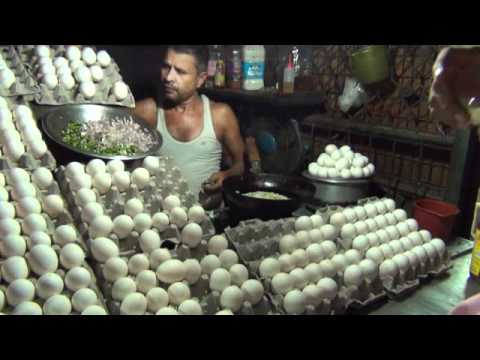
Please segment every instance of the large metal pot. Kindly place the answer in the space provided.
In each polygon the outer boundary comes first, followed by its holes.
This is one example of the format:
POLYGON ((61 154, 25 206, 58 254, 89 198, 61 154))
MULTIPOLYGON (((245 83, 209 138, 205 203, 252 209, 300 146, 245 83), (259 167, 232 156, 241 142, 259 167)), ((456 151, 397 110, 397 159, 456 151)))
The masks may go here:
POLYGON ((355 203, 359 200, 369 197, 371 191, 372 177, 363 179, 351 179, 347 180, 339 179, 321 179, 313 177, 306 172, 302 173, 306 179, 310 180, 316 189, 314 197, 315 201, 318 205, 323 205, 327 204, 332 205, 346 205, 355 203))

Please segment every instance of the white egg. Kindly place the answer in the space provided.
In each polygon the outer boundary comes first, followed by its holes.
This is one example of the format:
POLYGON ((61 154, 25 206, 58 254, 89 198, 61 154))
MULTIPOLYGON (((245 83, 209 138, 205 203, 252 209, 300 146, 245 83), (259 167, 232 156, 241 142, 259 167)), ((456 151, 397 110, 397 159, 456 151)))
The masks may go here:
POLYGON ((415 232, 418 231, 419 227, 418 222, 414 219, 407 219, 406 222, 411 232, 415 232))
POLYGON ((352 174, 351 170, 347 169, 342 169, 340 173, 341 178, 344 179, 348 179, 352 178, 352 174))
POLYGON ((30 281, 26 279, 17 279, 12 282, 8 287, 5 294, 8 303, 12 306, 16 306, 23 302, 30 301, 34 299, 35 291, 34 285, 30 281))
MULTIPOLYGON (((186 270, 185 264, 180 261, 175 259, 171 259, 164 262, 158 267, 157 272, 157 276, 159 280, 166 284, 170 284, 181 281, 185 278, 186 270)), ((202 268, 203 270, 203 265, 202 268)))
POLYGON ((128 266, 130 274, 137 275, 141 272, 150 268, 149 257, 145 254, 136 254, 131 257, 128 262, 128 266))
POLYGON ((86 47, 82 49, 82 60, 88 65, 92 65, 96 63, 97 59, 96 53, 95 52, 92 48, 88 47, 86 47))
POLYGON ((85 98, 90 99, 94 97, 96 93, 96 87, 94 83, 90 81, 82 81, 79 88, 80 92, 85 98))
POLYGON ((409 260, 408 257, 402 254, 396 254, 392 259, 392 260, 396 265, 398 269, 400 272, 404 272, 407 271, 410 266, 409 260))
POLYGON ((84 173, 82 174, 76 174, 72 179, 71 177, 70 184, 72 190, 77 191, 83 188, 91 189, 92 185, 92 177, 89 175, 84 173))
POLYGON ((32 173, 32 181, 42 190, 47 189, 53 182, 53 176, 50 170, 42 167, 37 169, 32 173))
MULTIPOLYGON (((350 166, 350 162, 348 159, 344 158, 339 158, 341 159, 337 159, 335 166, 337 170, 341 173, 344 170, 349 170, 350 166)), ((332 157, 333 158, 334 158, 333 154, 332 157)), ((336 154, 335 152, 334 155, 336 154)))
POLYGON ((135 216, 141 213, 143 213, 144 209, 144 206, 142 201, 134 198, 127 201, 125 205, 125 214, 126 214, 132 218, 135 218, 135 216))
POLYGON ((333 154, 334 152, 338 150, 337 146, 333 144, 328 144, 330 145, 327 145, 325 149, 325 153, 329 155, 333 154))
POLYGON ((51 297, 45 302, 43 306, 43 310, 45 315, 55 315, 59 316, 64 315, 69 315, 72 310, 72 306, 70 300, 64 295, 60 295, 58 294, 51 297))
POLYGON ((386 227, 385 230, 388 234, 389 238, 392 240, 397 240, 400 238, 400 234, 398 231, 396 226, 391 225, 386 227))
POLYGON ((128 266, 126 261, 118 257, 113 257, 108 259, 105 264, 103 268, 103 274, 106 280, 113 283, 120 278, 128 276, 128 266))
POLYGON ((85 288, 89 286, 92 280, 90 272, 86 269, 82 267, 74 267, 68 271, 65 277, 65 286, 72 291, 76 291, 82 288, 85 288))
POLYGON ((75 292, 72 297, 72 304, 74 309, 80 313, 90 306, 96 305, 98 301, 97 295, 92 289, 86 288, 82 288, 75 292))
POLYGON ((321 245, 317 243, 312 243, 314 244, 309 245, 307 249, 306 250, 306 255, 310 263, 319 263, 322 259, 323 261, 324 255, 323 250, 321 245))
POLYGON ((351 169, 352 178, 357 179, 362 178, 364 176, 363 172, 361 168, 355 168, 355 167, 351 169))
POLYGON ((334 256, 336 254, 337 250, 335 243, 332 241, 326 240, 328 241, 325 241, 320 244, 322 248, 323 253, 325 258, 330 258, 334 256))
POLYGON ((168 227, 170 223, 170 221, 168 215, 162 212, 160 212, 155 214, 152 218, 152 225, 161 232, 165 231, 168 227))
POLYGON ((295 267, 296 265, 295 260, 292 255, 288 254, 282 254, 278 259, 278 260, 280 263, 281 271, 284 272, 288 272, 292 271, 295 267))
POLYGON ((207 255, 201 260, 200 264, 202 269, 202 273, 210 275, 214 270, 221 267, 221 263, 219 258, 215 255, 207 255))
POLYGON ((125 171, 125 166, 124 162, 120 160, 114 159, 115 160, 110 160, 107 164, 107 169, 110 174, 114 174, 117 172, 121 171, 125 171))
POLYGON ((7 100, 3 97, 0 96, 0 109, 3 108, 9 109, 8 108, 8 104, 7 100))
POLYGON ((386 221, 388 225, 395 225, 397 224, 397 220, 395 216, 391 213, 386 213, 384 216, 386 221))
POLYGON ((392 248, 389 244, 382 244, 379 248, 382 252, 384 259, 391 259, 395 254, 394 250, 392 248))
POLYGON ((112 183, 112 178, 110 174, 106 173, 97 173, 93 178, 93 187, 97 189, 100 194, 104 194, 108 192, 110 190, 112 183))
POLYGON ((29 271, 27 263, 24 258, 25 257, 19 256, 12 256, 5 260, 1 268, 1 273, 2 277, 6 282, 10 283, 18 279, 25 279, 29 276, 29 271))
POLYGON ((91 77, 92 75, 92 80, 95 82, 100 82, 104 77, 104 73, 101 67, 97 65, 94 65, 90 67, 91 77))
POLYGON ((306 249, 310 244, 311 240, 307 231, 300 231, 296 234, 295 239, 296 237, 296 245, 295 245, 297 249, 306 249))
POLYGON ((271 284, 272 289, 274 293, 280 295, 284 295, 293 290, 294 286, 293 278, 288 274, 284 273, 277 273, 273 278, 271 284))
POLYGON ((166 307, 161 309, 155 314, 158 315, 168 316, 175 315, 179 315, 179 313, 172 307, 166 307))
POLYGON ((5 188, 1 187, 0 188, 0 200, 4 201, 8 201, 9 200, 9 196, 8 192, 5 188))
POLYGON ((384 215, 388 210, 383 201, 378 201, 374 203, 374 204, 377 210, 377 213, 381 215, 384 215))
POLYGON ((84 263, 85 257, 86 256, 84 252, 80 246, 76 244, 71 243, 66 245, 61 249, 60 254, 60 262, 64 268, 69 269, 80 266, 84 263))
POLYGON ((301 268, 305 267, 308 263, 308 259, 306 251, 303 249, 297 249, 292 253, 292 257, 295 263, 296 267, 301 268))
POLYGON ((189 221, 199 224, 203 223, 203 222, 206 218, 205 210, 201 206, 197 205, 196 206, 192 206, 188 211, 188 217, 189 221))
POLYGON ((310 239, 311 243, 319 243, 319 244, 324 240, 323 238, 323 234, 320 229, 316 228, 308 232, 308 235, 310 239))
POLYGON ((221 266, 226 269, 229 270, 233 265, 238 264, 239 260, 238 256, 233 250, 227 249, 222 252, 218 257, 221 263, 221 266))
POLYGON ((394 240, 389 243, 389 244, 393 251, 395 255, 400 254, 407 250, 408 249, 404 249, 402 243, 398 240, 394 240))
POLYGON ((446 251, 446 245, 444 241, 438 238, 432 239, 430 243, 435 247, 435 248, 439 256, 442 258, 446 251))
POLYGON ((168 292, 161 288, 156 287, 149 290, 146 296, 147 300, 147 308, 150 312, 154 312, 155 313, 162 309, 166 308, 168 306, 169 300, 168 292))
POLYGON ((235 264, 230 268, 229 272, 231 280, 231 284, 236 285, 240 287, 244 282, 248 280, 248 270, 244 265, 240 264, 235 264))
POLYGON ((140 189, 142 189, 147 185, 150 180, 150 174, 147 169, 141 168, 137 168, 132 172, 131 177, 131 182, 135 184, 140 189))
POLYGON ((369 218, 365 220, 365 224, 367 225, 368 230, 370 233, 374 232, 378 230, 378 226, 374 219, 369 218))
POLYGON ((367 214, 365 208, 361 206, 358 206, 353 209, 355 211, 356 217, 359 220, 365 220, 367 218, 367 214))
POLYGON ((57 273, 49 272, 51 273, 46 273, 41 276, 38 280, 36 284, 36 292, 39 297, 45 300, 53 296, 62 293, 64 288, 64 284, 62 279, 57 273))
POLYGON ((402 237, 408 236, 409 232, 410 234, 410 229, 409 229, 407 224, 405 223, 407 222, 402 222, 396 225, 398 231, 402 237))
POLYGON ((384 255, 382 251, 379 247, 373 247, 366 252, 366 258, 371 260, 375 262, 378 265, 380 265, 385 259, 384 255))
POLYGON ((126 277, 123 277, 116 280, 112 287, 112 298, 115 300, 119 301, 123 301, 128 295, 136 292, 136 284, 134 280, 130 278, 126 277))
POLYGON ((178 308, 180 313, 181 314, 187 316, 198 316, 203 315, 203 311, 198 301, 192 299, 188 299, 180 304, 178 308))
POLYGON ((42 82, 51 90, 55 89, 58 86, 59 82, 58 77, 53 73, 48 73, 43 77, 42 82))
POLYGON ((329 278, 322 278, 317 284, 317 285, 321 290, 325 297, 331 301, 335 299, 337 297, 338 291, 338 286, 336 282, 333 279, 329 278))
MULTIPOLYGON (((231 310, 233 312, 237 312, 241 307, 243 303, 244 299, 244 293, 241 289, 236 286, 231 286, 222 291, 220 302, 223 308, 231 310)), ((247 288, 252 285, 246 283, 243 285, 247 288)))
POLYGON ((90 70, 87 66, 83 66, 83 65, 77 68, 74 73, 75 79, 79 82, 83 84, 84 83, 89 83, 93 84, 90 70))
POLYGON ((16 80, 15 74, 9 69, 5 68, 0 70, 0 86, 1 86, 6 89, 10 89, 15 82, 16 80))
MULTIPOLYGON (((394 212, 394 211, 396 208, 396 204, 394 200, 392 199, 384 199, 383 202, 385 206, 389 212, 394 212)), ((403 220, 398 220, 400 221, 404 221, 405 219, 403 220)))
POLYGON ((18 183, 14 183, 12 194, 13 199, 18 201, 22 198, 27 197, 35 197, 37 192, 36 191, 35 187, 30 183, 24 182, 16 182, 18 183))
POLYGON ((375 169, 376 169, 374 165, 370 163, 367 166, 367 167, 369 171, 370 175, 374 175, 375 173, 375 169))
POLYGON ((422 245, 423 241, 423 240, 419 232, 412 232, 407 236, 410 240, 412 244, 414 247, 422 245))
POLYGON ((94 219, 93 220, 90 224, 89 229, 89 234, 90 234, 92 238, 107 237, 110 235, 113 230, 113 222, 110 217, 106 215, 102 215, 94 219))
POLYGON ((291 235, 285 235, 280 239, 279 244, 280 253, 285 254, 293 252, 296 248, 297 241, 295 236, 291 235))
POLYGON ((173 208, 180 207, 181 205, 180 199, 176 196, 175 195, 171 195, 167 197, 166 197, 163 202, 164 209, 167 211, 172 211, 173 208))
MULTIPOLYGON (((26 249, 26 243, 24 238, 18 234, 12 233, 6 235, 2 237, 2 241, 0 243, 0 252, 4 258, 7 258, 15 256, 24 256, 26 249)), ((10 220, 12 219, 7 219, 10 220)))
POLYGON ((0 219, 5 219, 9 218, 11 219, 15 218, 16 212, 15 213, 15 208, 11 203, 4 201, 0 201, 0 219))
POLYGON ((368 244, 369 248, 378 246, 381 244, 380 241, 379 236, 375 233, 373 232, 366 235, 366 236, 368 240, 368 244))
POLYGON ((336 269, 334 265, 331 260, 326 259, 326 260, 321 261, 319 264, 322 275, 327 277, 331 277, 335 276, 336 272, 336 269))
POLYGON ((377 216, 377 210, 374 204, 369 203, 365 205, 364 208, 367 214, 368 218, 375 218, 373 217, 377 216))
POLYGON ((144 315, 147 309, 147 300, 143 294, 137 293, 131 293, 126 296, 122 301, 120 308, 120 314, 123 315, 137 316, 144 315))
POLYGON ((295 223, 295 229, 297 232, 302 231, 308 231, 313 229, 313 223, 309 216, 302 216, 298 218, 295 223))
POLYGON ((364 235, 368 233, 369 232, 369 228, 368 227, 364 221, 359 221, 354 224, 355 230, 356 235, 364 235))
POLYGON ((344 254, 338 254, 334 256, 333 256, 331 260, 335 268, 337 273, 343 273, 348 265, 348 262, 344 254))
POLYGON ((356 214, 356 213, 352 208, 348 208, 343 211, 343 215, 344 215, 348 223, 353 223, 358 220, 356 214))
POLYGON ((102 50, 97 53, 97 61, 102 67, 106 67, 110 65, 111 61, 111 58, 109 54, 104 50, 102 50))
POLYGON ((51 240, 50 236, 46 233, 41 231, 37 231, 30 234, 30 235, 27 239, 27 243, 28 249, 32 248, 36 245, 42 244, 46 245, 51 246, 51 240))
POLYGON ((363 273, 361 267, 358 265, 350 265, 345 269, 344 276, 344 281, 347 286, 360 286, 363 280, 363 273))
POLYGON ((210 277, 210 288, 212 291, 216 291, 221 292, 226 288, 231 285, 231 278, 230 274, 227 270, 220 268, 213 271, 210 277))
POLYGON ((23 233, 29 235, 34 232, 37 231, 41 231, 45 232, 47 229, 47 224, 45 218, 39 214, 30 214, 23 219, 22 228, 23 233))
POLYGON ((81 315, 90 316, 98 316, 107 315, 107 313, 103 307, 96 305, 92 305, 85 308, 85 309, 81 314, 81 315))
POLYGON ((267 258, 262 261, 259 268, 259 272, 262 277, 266 279, 270 279, 274 277, 277 274, 281 272, 281 268, 280 263, 277 259, 273 258, 267 258))
POLYGON ((328 224, 327 225, 323 225, 320 229, 322 233, 324 241, 325 240, 335 240, 338 234, 337 230, 334 225, 328 224))
POLYGON ((398 273, 399 270, 396 264, 393 260, 387 259, 380 265, 379 272, 380 276, 383 280, 389 278, 395 277, 398 273))
POLYGON ((352 245, 353 249, 357 250, 362 253, 363 253, 370 247, 369 240, 366 235, 358 235, 353 241, 352 245))
POLYGON ((138 291, 139 291, 144 294, 147 294, 150 289, 157 287, 157 280, 156 273, 150 270, 144 270, 140 272, 139 272, 136 277, 136 283, 138 291))
POLYGON ((135 216, 133 220, 135 229, 138 233, 142 233, 146 231, 147 230, 151 229, 153 223, 151 218, 149 214, 144 213, 140 213, 135 216))
POLYGON ((60 57, 56 57, 53 61, 54 66, 57 68, 64 67, 64 66, 68 66, 68 60, 64 57, 58 56, 60 57))
POLYGON ((174 283, 169 286, 167 291, 169 296, 169 300, 170 304, 176 305, 178 306, 179 305, 183 302, 191 298, 191 294, 190 289, 186 284, 179 282, 175 283, 174 283))
POLYGON ((181 234, 182 243, 186 245, 191 248, 196 248, 200 243, 202 239, 203 233, 202 229, 199 225, 195 223, 191 223, 191 224, 186 225, 181 234))
POLYGON ((319 163, 310 163, 308 167, 308 171, 310 175, 315 177, 318 176, 318 171, 320 167, 318 164, 319 163))
POLYGON ((410 266, 415 269, 421 261, 420 260, 414 251, 407 251, 403 254, 407 257, 409 261, 410 266))
POLYGON ((64 204, 64 202, 60 195, 53 194, 51 195, 47 195, 44 199, 44 203, 43 208, 48 215, 53 218, 57 217, 65 211, 64 204))
POLYGON ((83 164, 76 162, 72 162, 68 164, 65 169, 65 174, 68 179, 71 179, 77 175, 81 175, 85 174, 85 167, 83 164))
POLYGON ((21 141, 16 139, 12 139, 8 141, 7 141, 5 149, 5 155, 9 158, 14 161, 18 161, 23 154, 25 153, 25 149, 24 145, 20 142, 21 141))
POLYGON ((149 254, 156 250, 160 248, 161 242, 160 236, 154 231, 152 230, 145 230, 141 235, 139 241, 140 248, 141 248, 144 253, 149 254))
POLYGON ((104 263, 108 260, 113 257, 119 257, 119 249, 117 245, 110 239, 102 237, 92 240, 90 246, 92 254, 95 259, 101 263, 104 263))
POLYGON ((318 170, 318 177, 321 178, 328 178, 328 169, 325 167, 320 167, 318 170))
MULTIPOLYGON (((194 259, 188 259, 184 261, 185 269, 186 267, 185 280, 191 285, 193 285, 197 283, 200 278, 202 274, 202 268, 198 260, 194 259)), ((233 276, 231 272, 232 279, 233 281, 233 276)))
POLYGON ((305 312, 306 304, 306 298, 305 294, 301 291, 297 290, 292 290, 286 294, 283 300, 283 306, 287 314, 296 315, 300 315, 305 312))
POLYGON ((374 219, 377 224, 378 228, 380 229, 384 229, 388 224, 386 219, 384 215, 377 215, 374 219))
POLYGON ((334 179, 340 177, 340 175, 337 169, 335 168, 329 168, 328 171, 328 177, 334 179))
POLYGON ((70 60, 70 63, 69 63, 71 71, 74 72, 78 70, 80 68, 85 66, 85 63, 80 59, 73 59, 75 60, 70 60))
MULTIPOLYGON (((20 225, 16 220, 7 218, 5 219, 1 219, 0 222, 0 236, 4 238, 10 235, 20 235, 21 231, 20 225)), ((1 247, 1 242, 0 245, 1 247)))
POLYGON ((53 238, 55 243, 61 246, 63 246, 69 243, 71 243, 75 242, 77 238, 77 234, 74 227, 70 225, 62 225, 58 227, 57 227, 54 233, 53 238))
POLYGON ((429 231, 425 230, 420 230, 419 233, 422 239, 423 243, 429 243, 432 239, 432 235, 429 231))
POLYGON ((43 313, 42 308, 37 303, 30 301, 26 301, 17 305, 14 309, 12 313, 12 315, 24 315, 29 316, 42 315, 43 313))
POLYGON ((143 162, 142 166, 148 170, 151 174, 155 174, 160 168, 160 160, 158 157, 152 156, 147 156, 143 161, 143 162))
POLYGON ((128 190, 130 186, 130 175, 128 172, 122 171, 118 171, 112 174, 112 181, 113 183, 117 188, 120 192, 124 192, 128 190))
POLYGON ((74 46, 68 46, 66 50, 66 52, 67 58, 71 61, 76 60, 80 60, 82 55, 80 50, 78 47, 74 46))
POLYGON ((393 211, 393 215, 394 215, 397 221, 398 222, 402 222, 407 220, 407 214, 405 210, 401 209, 397 209, 393 211))
POLYGON ((370 172, 370 168, 366 167, 362 168, 362 171, 363 177, 367 178, 371 176, 373 174, 370 172))
POLYGON ((346 224, 341 228, 341 232, 340 235, 342 239, 347 240, 353 240, 357 235, 357 231, 356 227, 352 224, 346 224))
POLYGON ((425 250, 428 256, 431 260, 434 260, 439 257, 438 256, 436 248, 430 243, 426 243, 421 246, 425 249, 425 250))
POLYGON ((310 283, 317 283, 323 276, 322 270, 320 265, 317 263, 312 263, 308 265, 307 265, 304 270, 310 283))
POLYGON ((359 264, 360 267, 362 271, 363 277, 370 280, 374 280, 378 274, 378 267, 377 263, 370 259, 363 259, 359 264))
POLYGON ((122 101, 127 98, 129 91, 128 87, 125 83, 121 81, 116 81, 118 82, 115 82, 112 89, 113 89, 113 93, 116 99, 120 101, 122 101))

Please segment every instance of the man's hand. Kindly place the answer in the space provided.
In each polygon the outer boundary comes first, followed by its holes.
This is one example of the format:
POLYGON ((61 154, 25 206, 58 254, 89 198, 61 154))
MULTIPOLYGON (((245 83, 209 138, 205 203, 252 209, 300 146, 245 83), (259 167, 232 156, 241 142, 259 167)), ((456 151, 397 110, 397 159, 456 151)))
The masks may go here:
POLYGON ((207 193, 211 193, 215 192, 219 190, 223 187, 223 183, 227 176, 225 172, 220 172, 213 174, 209 179, 207 183, 205 184, 204 189, 207 193))

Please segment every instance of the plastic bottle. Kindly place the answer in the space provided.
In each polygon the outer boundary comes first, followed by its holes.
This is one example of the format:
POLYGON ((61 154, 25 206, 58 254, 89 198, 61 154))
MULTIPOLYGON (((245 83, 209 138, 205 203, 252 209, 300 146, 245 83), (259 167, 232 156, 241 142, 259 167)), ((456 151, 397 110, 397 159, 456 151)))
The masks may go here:
POLYGON ((214 84, 215 88, 223 88, 225 87, 226 79, 226 71, 225 64, 224 55, 220 50, 217 54, 216 69, 214 81, 214 84))
POLYGON ((292 59, 292 55, 290 55, 287 67, 284 69, 283 84, 283 89, 282 89, 284 94, 290 94, 294 92, 295 72, 295 68, 294 68, 292 59))
POLYGON ((207 88, 213 88, 214 86, 216 70, 217 70, 217 62, 219 49, 219 45, 213 45, 209 47, 209 57, 207 73, 207 78, 205 86, 207 88))
POLYGON ((242 50, 243 64, 243 90, 260 90, 264 88, 265 59, 265 47, 262 45, 244 45, 242 50))
POLYGON ((235 90, 241 89, 242 85, 242 63, 241 54, 238 49, 232 49, 230 56, 228 70, 228 83, 230 88, 235 90))

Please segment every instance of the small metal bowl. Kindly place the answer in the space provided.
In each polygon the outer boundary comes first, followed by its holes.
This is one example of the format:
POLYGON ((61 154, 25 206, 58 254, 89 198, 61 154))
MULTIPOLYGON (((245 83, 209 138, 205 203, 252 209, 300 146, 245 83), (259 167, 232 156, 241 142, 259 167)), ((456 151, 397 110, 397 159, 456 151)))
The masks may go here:
POLYGON ((118 107, 111 107, 99 105, 81 104, 79 105, 69 105, 63 106, 47 114, 42 120, 42 129, 49 138, 58 145, 78 154, 91 158, 97 158, 107 160, 117 159, 124 161, 129 161, 140 160, 148 156, 153 156, 157 154, 162 144, 162 137, 158 131, 149 127, 144 120, 132 114, 129 110, 118 107), (130 117, 153 137, 155 144, 146 152, 129 156, 121 155, 105 155, 82 151, 64 142, 62 138, 62 132, 66 129, 70 122, 76 121, 84 123, 116 118, 117 117, 123 118, 130 117))

